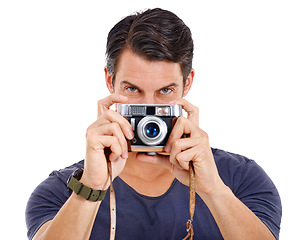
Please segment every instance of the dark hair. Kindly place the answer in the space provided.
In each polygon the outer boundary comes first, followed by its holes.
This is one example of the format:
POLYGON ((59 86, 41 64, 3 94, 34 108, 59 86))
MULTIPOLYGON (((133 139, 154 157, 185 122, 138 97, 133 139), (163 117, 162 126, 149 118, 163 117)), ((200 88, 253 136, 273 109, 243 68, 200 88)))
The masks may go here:
POLYGON ((112 81, 114 82, 119 58, 124 49, 129 49, 134 53, 150 61, 159 61, 161 60, 168 61, 180 64, 183 76, 184 83, 192 69, 193 49, 193 42, 190 29, 186 26, 184 22, 173 13, 169 11, 158 8, 154 9, 150 9, 143 12, 139 12, 126 17, 116 24, 110 31, 107 39, 106 54, 107 70, 112 77, 112 81))

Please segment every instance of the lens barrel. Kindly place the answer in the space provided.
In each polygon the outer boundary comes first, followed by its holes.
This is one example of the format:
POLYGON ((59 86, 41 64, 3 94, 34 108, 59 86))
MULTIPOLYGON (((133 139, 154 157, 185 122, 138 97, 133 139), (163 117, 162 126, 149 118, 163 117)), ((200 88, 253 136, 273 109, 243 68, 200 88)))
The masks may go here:
POLYGON ((137 132, 140 139, 144 144, 149 145, 157 145, 161 143, 165 138, 167 133, 167 126, 166 124, 161 118, 153 116, 148 116, 141 119, 137 126, 137 132))

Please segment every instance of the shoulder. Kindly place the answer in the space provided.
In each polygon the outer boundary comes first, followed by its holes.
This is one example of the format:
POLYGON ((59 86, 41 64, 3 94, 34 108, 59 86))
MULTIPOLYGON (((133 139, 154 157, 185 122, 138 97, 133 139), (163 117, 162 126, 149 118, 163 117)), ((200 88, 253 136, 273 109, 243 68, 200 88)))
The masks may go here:
POLYGON ((279 234, 282 212, 281 200, 276 187, 270 177, 266 173, 255 161, 241 155, 231 153, 217 149, 212 149, 215 161, 220 175, 225 184, 232 190, 235 196, 239 199, 263 221, 278 239, 279 234))
POLYGON ((274 184, 269 177, 261 167, 253 160, 241 155, 213 148, 212 150, 216 165, 217 165, 218 171, 222 179, 226 183, 224 184, 228 185, 235 193, 241 185, 248 180, 255 179, 266 179, 267 183, 273 185, 273 188, 275 188, 274 184), (250 177, 252 179, 246 179, 250 177))
POLYGON ((264 195, 265 193, 270 192, 274 194, 272 195, 278 196, 278 192, 275 185, 271 179, 263 169, 253 160, 241 155, 224 151, 217 149, 212 149, 214 157, 220 176, 225 183, 233 192, 238 198, 242 198, 248 195, 248 194, 258 192, 264 195))
POLYGON ((67 182, 67 181, 70 175, 78 168, 82 168, 84 165, 84 160, 82 160, 69 166, 63 169, 57 170, 54 171, 49 174, 49 178, 53 177, 60 180, 60 181, 68 183, 67 182))
POLYGON ((83 160, 70 166, 60 170, 51 172, 47 178, 37 186, 31 195, 28 201, 25 214, 26 214, 26 221, 28 232, 28 236, 29 238, 33 237, 35 233, 39 228, 42 224, 54 218, 54 217, 69 197, 71 193, 67 189, 67 180, 74 170, 78 168, 83 167, 83 160))
POLYGON ((84 161, 83 160, 79 162, 67 167, 63 169, 52 171, 46 179, 37 186, 31 195, 28 204, 33 200, 36 198, 41 197, 45 199, 55 196, 58 198, 68 195, 68 194, 64 195, 66 188, 67 190, 67 181, 69 177, 73 172, 75 170, 78 168, 83 167, 83 163, 84 161))
POLYGON ((216 164, 219 166, 223 166, 227 164, 229 165, 227 166, 236 166, 245 165, 248 161, 252 161, 251 160, 244 156, 226 151, 220 149, 212 148, 212 152, 215 159, 216 164))

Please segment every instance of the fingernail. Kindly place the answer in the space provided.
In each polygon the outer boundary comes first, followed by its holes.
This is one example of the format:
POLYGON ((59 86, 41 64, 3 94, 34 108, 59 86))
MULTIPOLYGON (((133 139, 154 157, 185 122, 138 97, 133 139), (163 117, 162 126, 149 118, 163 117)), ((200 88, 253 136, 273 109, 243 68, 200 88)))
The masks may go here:
POLYGON ((128 157, 128 151, 125 151, 122 155, 122 157, 123 159, 127 159, 128 157))
POLYGON ((169 145, 168 143, 165 147, 165 151, 168 153, 170 153, 171 149, 170 143, 169 145))
POLYGON ((134 133, 131 129, 130 131, 129 129, 128 136, 130 140, 133 139, 134 135, 134 133))

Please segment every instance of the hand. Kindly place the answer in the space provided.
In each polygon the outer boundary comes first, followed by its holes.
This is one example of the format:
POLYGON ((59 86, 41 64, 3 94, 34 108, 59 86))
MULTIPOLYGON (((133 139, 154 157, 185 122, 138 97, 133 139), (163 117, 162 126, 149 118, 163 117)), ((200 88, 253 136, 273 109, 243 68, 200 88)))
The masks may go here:
POLYGON ((221 188, 224 184, 219 175, 217 170, 211 149, 209 145, 208 136, 204 131, 199 128, 199 109, 184 99, 181 99, 171 103, 181 105, 188 115, 186 119, 184 116, 178 118, 173 128, 166 145, 165 151, 170 154, 169 157, 160 154, 144 158, 139 158, 139 160, 145 161, 164 166, 182 183, 189 186, 189 162, 193 160, 193 164, 195 173, 195 190, 200 196, 203 194, 211 194, 221 188), (185 134, 188 138, 184 138, 185 134))
POLYGON ((98 116, 96 121, 88 127, 86 135, 87 144, 86 157, 84 167, 84 172, 81 181, 86 185, 95 189, 107 189, 110 183, 109 182, 107 166, 107 160, 103 150, 106 148, 110 148, 111 153, 108 160, 111 161, 112 166, 113 178, 114 178, 120 174, 124 167, 128 156, 128 147, 126 138, 131 140, 134 136, 130 123, 122 116, 109 108, 115 103, 125 103, 129 100, 124 96, 117 94, 112 94, 98 102, 98 116))
POLYGON ((180 99, 174 103, 181 105, 188 114, 187 118, 183 117, 179 117, 172 131, 167 143, 165 150, 170 153, 169 159, 171 164, 173 174, 183 183, 187 185, 189 184, 189 162, 193 161, 195 176, 195 185, 197 193, 211 193, 217 189, 223 183, 218 173, 210 146, 207 133, 199 128, 199 109, 184 99, 180 99), (184 135, 188 136, 187 138, 183 138, 184 135))

